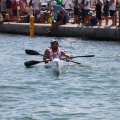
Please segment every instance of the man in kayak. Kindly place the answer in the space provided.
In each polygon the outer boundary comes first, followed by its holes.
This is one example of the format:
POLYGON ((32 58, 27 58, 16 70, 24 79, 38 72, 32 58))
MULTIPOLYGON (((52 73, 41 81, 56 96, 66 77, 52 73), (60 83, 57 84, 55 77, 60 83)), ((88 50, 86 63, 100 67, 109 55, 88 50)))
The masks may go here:
POLYGON ((53 39, 51 42, 51 47, 46 49, 44 55, 43 60, 47 61, 45 62, 47 63, 51 61, 55 58, 57 58, 61 59, 63 55, 67 60, 73 59, 73 57, 69 55, 68 55, 63 51, 58 48, 59 45, 57 41, 53 39))

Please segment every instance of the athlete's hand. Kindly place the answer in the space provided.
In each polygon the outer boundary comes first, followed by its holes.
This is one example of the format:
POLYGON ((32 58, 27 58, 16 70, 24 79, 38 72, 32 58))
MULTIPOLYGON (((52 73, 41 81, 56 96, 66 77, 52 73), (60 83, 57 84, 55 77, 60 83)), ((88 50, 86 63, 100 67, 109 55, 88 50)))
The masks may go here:
POLYGON ((53 61, 51 59, 47 59, 44 61, 48 62, 53 61))
POLYGON ((72 58, 73 60, 73 56, 69 56, 70 61, 72 58))
POLYGON ((51 59, 48 59, 44 60, 48 63, 50 60, 51 59))
POLYGON ((68 56, 67 59, 68 62, 70 60, 73 59, 73 56, 68 56))

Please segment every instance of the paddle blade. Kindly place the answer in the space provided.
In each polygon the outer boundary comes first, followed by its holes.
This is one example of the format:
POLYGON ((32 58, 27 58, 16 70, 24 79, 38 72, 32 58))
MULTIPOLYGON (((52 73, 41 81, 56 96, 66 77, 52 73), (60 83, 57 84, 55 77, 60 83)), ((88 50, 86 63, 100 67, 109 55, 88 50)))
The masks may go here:
POLYGON ((37 51, 31 50, 26 49, 25 52, 26 54, 33 55, 40 55, 37 51))
POLYGON ((86 55, 82 56, 75 56, 72 58, 84 57, 94 57, 96 55, 86 55))
POLYGON ((81 64, 81 63, 69 60, 71 61, 68 62, 72 62, 77 64, 81 64))
POLYGON ((41 62, 42 62, 44 61, 40 61, 30 60, 32 61, 28 61, 23 64, 27 67, 37 64, 41 62))
MULTIPOLYGON (((86 55, 82 56, 73 56, 73 58, 85 57, 94 57, 96 55, 86 55)), ((65 60, 67 58, 62 58, 62 60, 65 60)))

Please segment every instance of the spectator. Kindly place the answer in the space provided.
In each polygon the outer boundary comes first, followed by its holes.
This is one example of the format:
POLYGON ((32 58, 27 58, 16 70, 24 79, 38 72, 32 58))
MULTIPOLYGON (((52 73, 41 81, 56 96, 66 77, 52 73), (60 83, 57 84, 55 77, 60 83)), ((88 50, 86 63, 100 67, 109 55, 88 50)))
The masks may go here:
POLYGON ((33 6, 32 5, 32 0, 30 0, 28 4, 29 4, 29 7, 33 6))
POLYGON ((17 16, 17 12, 18 8, 17 10, 18 3, 18 0, 13 0, 12 8, 13 16, 13 21, 17 21, 18 20, 17 16))
POLYGON ((73 20, 72 24, 78 23, 77 24, 79 23, 78 18, 79 11, 78 6, 79 6, 78 1, 79 0, 74 0, 73 2, 74 4, 74 8, 73 6, 74 12, 74 22, 73 20))
POLYGON ((88 13, 90 12, 90 0, 84 0, 84 6, 83 4, 84 8, 84 14, 85 16, 84 21, 85 25, 88 25, 89 17, 88 13))
POLYGON ((20 15, 20 20, 19 18, 18 23, 29 23, 30 21, 30 16, 28 12, 29 11, 24 11, 22 15, 21 17, 20 15))
POLYGON ((27 6, 26 12, 29 14, 27 15, 33 16, 33 10, 30 5, 28 8, 27 6))
POLYGON ((20 8, 21 12, 26 10, 26 9, 28 5, 27 1, 25 0, 20 0, 20 8))
POLYGON ((36 10, 40 11, 40 4, 41 4, 40 0, 32 0, 32 5, 34 13, 35 13, 36 10))
POLYGON ((43 23, 47 23, 46 22, 48 23, 48 19, 51 17, 50 12, 46 12, 42 14, 44 15, 43 16, 44 20, 43 18, 43 23))
POLYGON ((2 14, 0 12, 0 25, 3 24, 4 20, 2 14))
POLYGON ((40 11, 36 10, 34 16, 34 21, 35 23, 39 23, 40 21, 40 11))
POLYGON ((52 0, 50 4, 50 11, 52 14, 53 10, 53 5, 56 5, 57 4, 55 0, 52 0))
POLYGON ((83 16, 82 12, 81 3, 79 1, 79 6, 78 19, 78 27, 80 26, 80 22, 83 26, 83 16))
POLYGON ((103 14, 105 21, 105 26, 103 27, 108 27, 109 14, 109 0, 104 0, 103 3, 104 1, 103 8, 103 14))
POLYGON ((9 20, 12 21, 13 19, 12 4, 12 0, 6 0, 6 14, 10 15, 9 16, 9 20))
POLYGON ((4 18, 5 18, 6 10, 6 4, 5 0, 1 0, 1 13, 3 17, 4 18))
POLYGON ((96 17, 98 21, 98 26, 102 26, 102 12, 103 0, 96 0, 96 9, 95 7, 96 11, 96 17))
POLYGON ((94 15, 91 11, 88 13, 89 17, 89 21, 88 25, 92 26, 96 26, 97 25, 97 21, 95 13, 94 15))
POLYGON ((115 26, 116 24, 115 14, 116 12, 116 0, 110 0, 109 4, 109 8, 111 19, 112 17, 112 24, 109 26, 115 26))
POLYGON ((58 28, 59 25, 65 25, 66 23, 66 17, 63 13, 63 11, 59 11, 61 12, 58 12, 57 18, 55 23, 54 20, 51 25, 51 28, 46 30, 48 31, 48 33, 54 32, 53 31, 57 28, 58 28))
POLYGON ((62 2, 64 1, 60 0, 56 0, 57 4, 58 5, 63 6, 63 3, 62 2))
POLYGON ((72 10, 72 4, 70 0, 63 0, 63 3, 65 10, 70 11, 72 10))
POLYGON ((85 14, 84 9, 84 1, 86 0, 82 0, 80 3, 80 5, 79 5, 81 9, 82 19, 82 25, 84 25, 85 14))

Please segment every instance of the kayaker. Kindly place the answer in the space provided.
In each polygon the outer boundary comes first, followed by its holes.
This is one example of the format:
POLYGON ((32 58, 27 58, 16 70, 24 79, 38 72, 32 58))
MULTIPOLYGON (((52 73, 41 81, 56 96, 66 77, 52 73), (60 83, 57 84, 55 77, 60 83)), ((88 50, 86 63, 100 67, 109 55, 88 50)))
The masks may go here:
POLYGON ((51 44, 51 47, 46 49, 44 53, 44 55, 43 60, 47 61, 44 63, 47 63, 51 61, 55 58, 57 58, 61 59, 63 55, 67 60, 69 60, 73 58, 73 57, 67 54, 63 51, 58 48, 59 46, 58 41, 57 41, 53 39, 50 44, 51 44))

